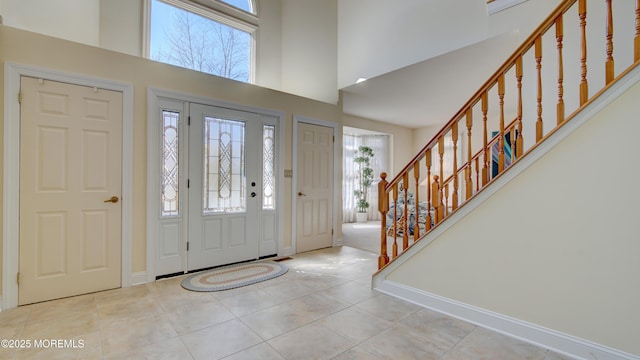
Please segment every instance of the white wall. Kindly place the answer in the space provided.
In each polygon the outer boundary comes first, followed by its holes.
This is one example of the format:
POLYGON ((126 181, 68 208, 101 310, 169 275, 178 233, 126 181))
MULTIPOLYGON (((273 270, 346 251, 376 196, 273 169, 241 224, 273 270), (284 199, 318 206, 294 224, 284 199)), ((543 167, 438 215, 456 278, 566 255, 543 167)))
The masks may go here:
POLYGON ((463 1, 419 0, 338 0, 338 7, 338 87, 342 88, 354 84, 359 77, 370 78, 473 44, 499 34, 519 30, 523 40, 551 11, 561 1, 557 0, 548 1, 531 0, 490 16, 487 13, 485 0, 463 1))
POLYGON ((0 6, 0 11, 5 25, 40 33, 73 41, 95 46, 99 45, 100 0, 3 0, 0 6))
POLYGON ((282 90, 288 92, 334 104, 338 102, 337 79, 337 0, 282 0, 282 90))
POLYGON ((640 313, 637 308, 640 298, 637 276, 640 272, 640 229, 637 225, 637 205, 640 201, 640 193, 637 188, 640 169, 636 166, 640 145, 636 139, 640 129, 636 114, 639 110, 640 87, 638 83, 460 221, 389 275, 388 279, 404 285, 551 329, 639 356, 640 313))

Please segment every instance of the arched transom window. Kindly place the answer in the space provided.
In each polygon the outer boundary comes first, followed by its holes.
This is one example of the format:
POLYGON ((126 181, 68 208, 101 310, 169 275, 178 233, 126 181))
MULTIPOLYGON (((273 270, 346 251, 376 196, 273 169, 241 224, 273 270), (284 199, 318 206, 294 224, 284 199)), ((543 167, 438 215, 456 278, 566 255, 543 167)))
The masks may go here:
POLYGON ((243 82, 253 82, 253 78, 255 41, 258 21, 255 0, 148 0, 148 19, 147 54, 150 59, 243 82))

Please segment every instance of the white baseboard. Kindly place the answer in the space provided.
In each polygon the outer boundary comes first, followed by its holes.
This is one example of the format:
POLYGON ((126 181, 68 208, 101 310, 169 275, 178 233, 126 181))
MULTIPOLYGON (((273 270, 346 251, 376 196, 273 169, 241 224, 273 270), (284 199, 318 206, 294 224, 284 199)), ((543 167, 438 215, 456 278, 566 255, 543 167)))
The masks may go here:
POLYGON ((130 280, 131 286, 141 285, 147 283, 148 281, 147 282, 146 272, 137 272, 132 274, 130 280))
POLYGON ((576 359, 603 360, 640 360, 640 357, 553 330, 453 300, 387 280, 378 279, 374 281, 373 286, 376 290, 418 305, 506 335, 576 359))

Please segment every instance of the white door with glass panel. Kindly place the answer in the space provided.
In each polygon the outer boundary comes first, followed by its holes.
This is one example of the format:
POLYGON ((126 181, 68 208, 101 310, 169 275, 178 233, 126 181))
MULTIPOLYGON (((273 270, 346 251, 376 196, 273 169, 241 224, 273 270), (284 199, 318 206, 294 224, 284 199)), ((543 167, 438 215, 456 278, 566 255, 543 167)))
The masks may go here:
POLYGON ((260 114, 198 104, 187 104, 190 121, 187 131, 173 135, 186 127, 181 125, 182 111, 179 106, 162 110, 163 126, 163 159, 162 194, 158 254, 157 275, 161 275, 194 270, 259 258, 277 254, 276 163, 276 118, 260 114), (186 151, 188 161, 180 153, 186 151), (180 192, 189 194, 181 197, 180 192))

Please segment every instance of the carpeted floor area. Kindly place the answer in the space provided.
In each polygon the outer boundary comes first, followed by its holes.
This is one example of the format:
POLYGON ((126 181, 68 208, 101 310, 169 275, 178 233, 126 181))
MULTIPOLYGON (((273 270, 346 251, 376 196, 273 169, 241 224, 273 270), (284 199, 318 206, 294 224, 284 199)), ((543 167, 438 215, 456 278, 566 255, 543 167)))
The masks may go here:
POLYGON ((344 223, 342 226, 343 244, 352 247, 378 254, 380 251, 380 221, 370 221, 365 223, 344 223))

